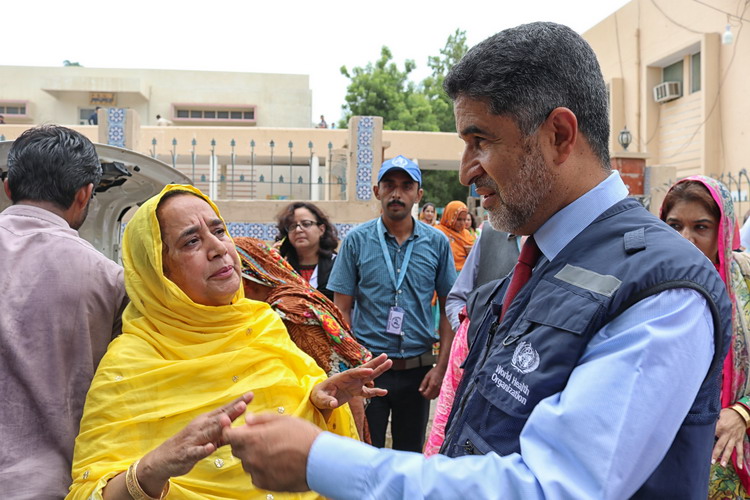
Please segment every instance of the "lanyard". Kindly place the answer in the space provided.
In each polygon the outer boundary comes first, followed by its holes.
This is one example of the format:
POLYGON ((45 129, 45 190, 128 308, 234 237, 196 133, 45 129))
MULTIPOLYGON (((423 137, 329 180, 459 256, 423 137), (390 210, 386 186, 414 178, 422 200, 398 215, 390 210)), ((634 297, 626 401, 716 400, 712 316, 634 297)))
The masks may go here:
POLYGON ((382 222, 382 218, 378 218, 377 225, 379 239, 381 248, 386 264, 389 275, 395 291, 395 302, 398 306, 398 297, 407 269, 413 248, 414 239, 409 239, 407 242, 405 255, 400 270, 398 277, 396 276, 393 265, 386 243, 384 235, 385 229, 382 222))

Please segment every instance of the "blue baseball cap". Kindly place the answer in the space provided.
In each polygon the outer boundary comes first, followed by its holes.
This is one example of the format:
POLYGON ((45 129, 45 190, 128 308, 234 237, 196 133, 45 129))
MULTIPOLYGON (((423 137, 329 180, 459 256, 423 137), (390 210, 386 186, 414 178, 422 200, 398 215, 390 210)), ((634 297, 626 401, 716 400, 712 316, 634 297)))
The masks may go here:
POLYGON ((381 167, 379 172, 377 181, 380 182, 382 178, 386 173, 395 169, 402 170, 408 174, 411 178, 421 186, 421 171, 416 163, 401 155, 397 156, 384 162, 381 167))

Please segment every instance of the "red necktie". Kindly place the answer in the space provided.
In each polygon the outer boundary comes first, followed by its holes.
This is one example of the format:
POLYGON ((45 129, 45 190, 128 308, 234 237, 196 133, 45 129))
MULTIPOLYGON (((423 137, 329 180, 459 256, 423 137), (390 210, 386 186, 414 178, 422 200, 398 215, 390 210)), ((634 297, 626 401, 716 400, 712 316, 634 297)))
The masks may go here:
POLYGON ((525 242, 519 256, 518 261, 515 265, 511 281, 507 289, 504 297, 502 314, 499 321, 501 321, 516 295, 529 280, 531 276, 533 268, 541 254, 541 253, 532 235, 525 242))

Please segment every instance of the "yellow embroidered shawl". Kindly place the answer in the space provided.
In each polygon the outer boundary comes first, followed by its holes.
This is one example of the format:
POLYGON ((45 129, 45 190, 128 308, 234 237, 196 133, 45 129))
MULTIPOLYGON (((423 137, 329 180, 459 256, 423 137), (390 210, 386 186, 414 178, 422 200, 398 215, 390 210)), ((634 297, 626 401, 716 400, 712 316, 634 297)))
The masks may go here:
MULTIPOLYGON (((324 372, 291 342, 281 320, 267 304, 246 299, 240 286, 230 306, 212 307, 195 304, 175 285, 163 276, 161 260, 161 237, 155 210, 160 198, 171 189, 189 190, 203 197, 218 214, 218 209, 198 190, 190 186, 170 185, 140 208, 126 227, 122 245, 126 288, 131 301, 123 314, 123 334, 112 342, 97 371, 88 394, 75 451, 72 474, 74 480, 68 499, 100 498, 106 482, 180 430, 198 415, 223 405, 250 390, 256 396, 247 409, 254 412, 277 412, 304 418, 327 430, 356 439, 357 433, 348 406, 334 411, 327 424, 308 400, 313 386, 325 378, 324 372)), ((266 498, 266 492, 255 489, 240 464, 226 445, 201 461, 186 475, 172 478, 169 498, 202 499, 266 498)), ((316 498, 314 493, 301 494, 274 494, 275 498, 316 498)))

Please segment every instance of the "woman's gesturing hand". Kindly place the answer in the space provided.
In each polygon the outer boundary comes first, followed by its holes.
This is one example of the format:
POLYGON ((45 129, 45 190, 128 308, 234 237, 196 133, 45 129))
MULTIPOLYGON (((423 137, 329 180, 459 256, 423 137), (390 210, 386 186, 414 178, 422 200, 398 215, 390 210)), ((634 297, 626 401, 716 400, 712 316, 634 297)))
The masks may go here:
POLYGON ((337 374, 318 384, 312 389, 310 400, 317 409, 324 410, 330 410, 338 407, 348 402, 354 397, 361 396, 367 398, 382 396, 388 392, 384 389, 375 388, 373 380, 389 369, 393 362, 388 359, 386 354, 382 354, 359 367, 347 370, 337 374))
POLYGON ((253 398, 252 393, 248 393, 220 408, 197 417, 178 433, 150 452, 141 460, 138 469, 138 478, 144 489, 148 492, 147 486, 153 483, 153 491, 159 491, 170 477, 180 476, 189 472, 198 461, 208 456, 218 448, 226 444, 222 437, 222 432, 225 427, 229 427, 234 420, 245 412, 247 405, 253 398))

